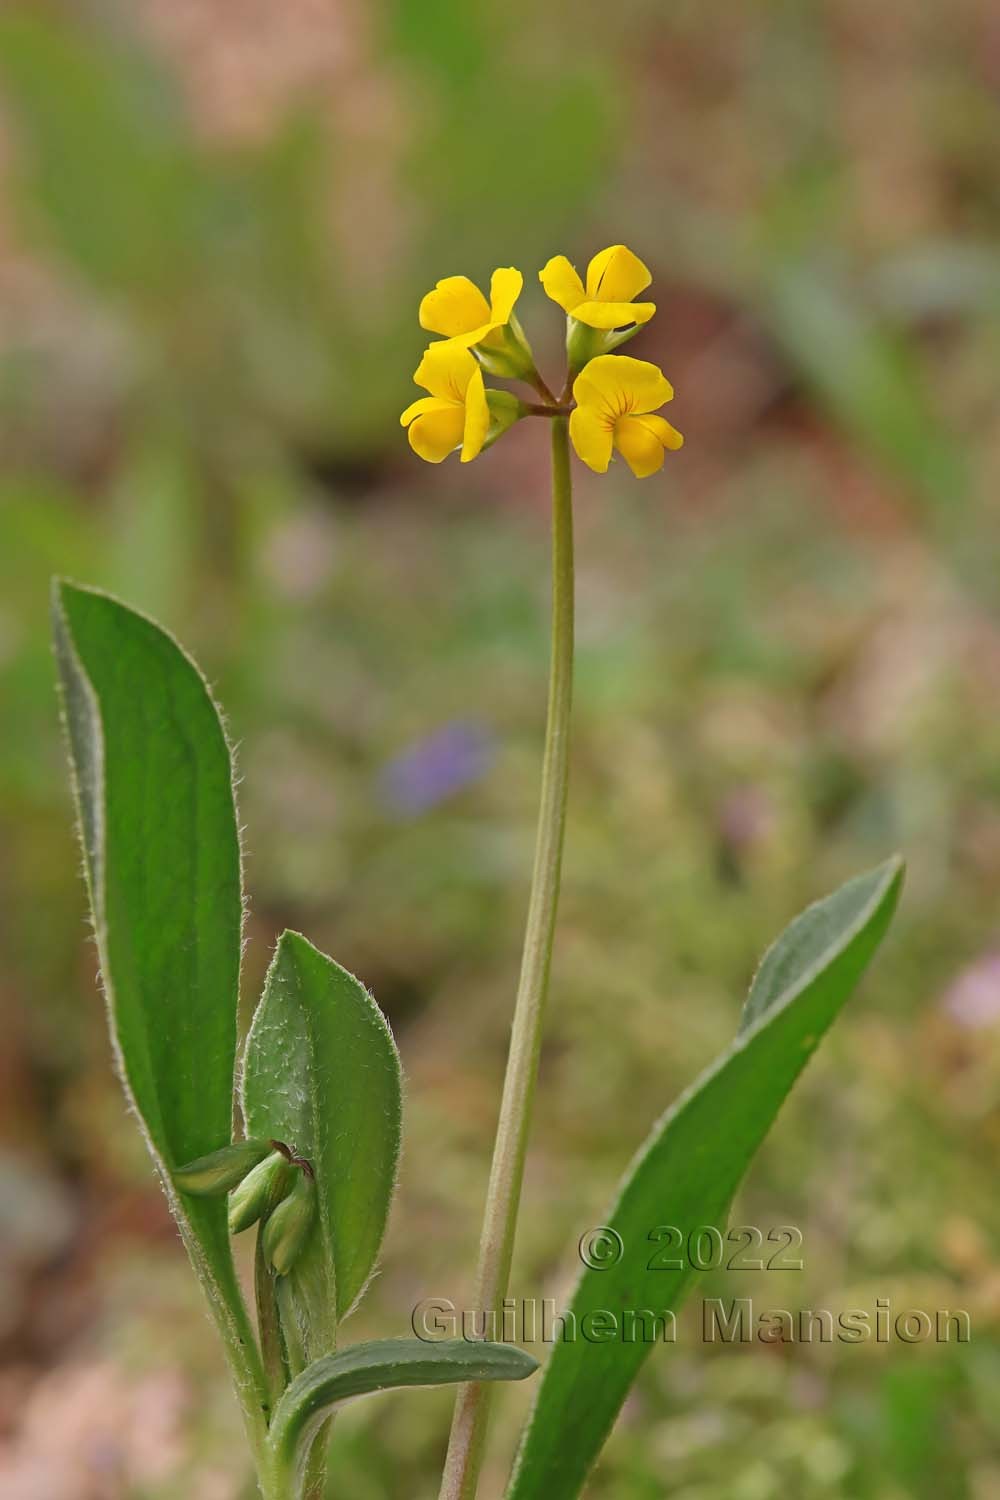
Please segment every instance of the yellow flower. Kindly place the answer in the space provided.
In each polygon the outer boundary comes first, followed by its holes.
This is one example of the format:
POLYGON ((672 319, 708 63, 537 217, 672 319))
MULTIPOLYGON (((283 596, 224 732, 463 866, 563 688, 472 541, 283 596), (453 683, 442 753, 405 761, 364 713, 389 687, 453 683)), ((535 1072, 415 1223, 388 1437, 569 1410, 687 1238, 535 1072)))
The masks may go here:
POLYGON ((429 462, 438 463, 461 446, 461 461, 466 462, 476 457, 482 449, 490 426, 490 416, 481 369, 469 351, 462 344, 448 340, 428 347, 413 377, 415 382, 430 392, 429 396, 417 399, 401 414, 400 423, 406 428, 410 445, 419 456, 429 462))
POLYGON ((577 405, 570 415, 570 436, 578 456, 595 472, 606 473, 614 445, 622 453, 636 477, 646 477, 661 469, 666 449, 680 449, 684 437, 663 418, 651 413, 673 398, 673 388, 656 365, 626 356, 602 355, 592 359, 574 381, 573 392, 577 405))
POLYGON ((616 245, 603 250, 589 262, 585 285, 569 260, 561 255, 551 258, 538 276, 547 295, 571 317, 593 329, 610 331, 632 324, 643 325, 655 314, 655 303, 637 303, 632 300, 650 284, 651 276, 647 267, 624 245, 616 245))
POLYGON ((476 358, 488 372, 503 378, 525 379, 534 384, 537 380, 532 351, 513 309, 523 287, 523 275, 513 267, 495 269, 491 277, 490 302, 467 276, 454 276, 443 279, 421 300, 418 319, 423 328, 443 335, 447 341, 459 347, 471 348, 476 358))
POLYGON ((424 296, 420 304, 419 317, 420 326, 468 349, 501 330, 511 321, 514 306, 523 287, 523 275, 513 267, 495 269, 492 275, 489 302, 477 286, 466 276, 451 276, 438 281, 434 289, 424 296))

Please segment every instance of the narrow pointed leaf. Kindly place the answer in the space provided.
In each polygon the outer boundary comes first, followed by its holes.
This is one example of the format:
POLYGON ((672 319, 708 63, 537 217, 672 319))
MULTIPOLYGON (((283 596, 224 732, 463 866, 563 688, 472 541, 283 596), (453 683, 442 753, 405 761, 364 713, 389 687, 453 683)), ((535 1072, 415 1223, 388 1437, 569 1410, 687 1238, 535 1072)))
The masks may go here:
POLYGON ((401 1079, 398 1055, 386 1020, 363 985, 301 936, 288 931, 281 936, 250 1031, 245 1056, 242 1095, 248 1133, 281 1139, 312 1164, 317 1192, 317 1225, 291 1276, 301 1311, 301 1331, 309 1358, 332 1350, 338 1317, 343 1317, 357 1300, 370 1276, 382 1241, 396 1175, 401 1129, 401 1079))
POLYGON ((508 1491, 508 1500, 571 1500, 578 1495, 652 1343, 643 1340, 641 1319, 632 1324, 634 1342, 622 1336, 628 1313, 668 1314, 679 1306, 697 1276, 685 1256, 689 1233, 701 1226, 724 1225, 733 1194, 795 1080, 857 982, 888 927, 902 879, 902 863, 895 858, 827 898, 794 922, 764 960, 748 1000, 749 1015, 732 1045, 672 1107, 654 1129, 627 1172, 620 1195, 605 1221, 620 1237, 623 1253, 615 1265, 583 1273, 569 1308, 580 1328, 588 1314, 604 1311, 616 1315, 618 1333, 609 1342, 589 1342, 586 1337, 555 1344, 543 1376, 508 1491), (651 1230, 663 1225, 677 1226, 683 1238, 679 1269, 650 1268, 663 1244, 650 1241, 651 1230))
POLYGON ((231 760, 219 716, 198 669, 162 629, 103 593, 59 583, 53 601, 55 645, 88 885, 113 1045, 127 1096, 136 1110, 189 1252, 208 1293, 231 1355, 241 1364, 244 1395, 253 1340, 232 1263, 224 1197, 181 1196, 172 1181, 172 1171, 221 1148, 231 1137, 242 912, 241 864, 233 797, 231 760))
POLYGON ((766 952, 755 974, 741 1015, 740 1030, 745 1031, 757 1021, 787 992, 802 985, 812 972, 818 973, 833 962, 849 936, 865 924, 869 916, 873 896, 881 887, 888 866, 882 866, 850 880, 829 896, 815 902, 795 918, 766 952))
MULTIPOLYGON (((412 1338, 380 1340, 357 1345, 340 1353, 323 1357, 306 1368, 290 1385, 276 1407, 268 1441, 278 1474, 301 1476, 314 1437, 339 1404, 358 1396, 386 1389, 459 1383, 525 1379, 538 1367, 535 1358, 515 1346, 463 1340, 427 1342, 412 1338)), ((299 1493, 293 1482, 291 1494, 299 1493)))

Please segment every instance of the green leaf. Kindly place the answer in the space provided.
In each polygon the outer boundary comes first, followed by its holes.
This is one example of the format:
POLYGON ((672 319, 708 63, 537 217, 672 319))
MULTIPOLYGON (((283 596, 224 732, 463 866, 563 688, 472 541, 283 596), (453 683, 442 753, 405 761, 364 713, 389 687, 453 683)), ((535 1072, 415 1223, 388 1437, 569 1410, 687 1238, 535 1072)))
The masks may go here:
POLYGON ((458 1339, 430 1343, 415 1339, 387 1339, 357 1345, 338 1354, 325 1356, 311 1364, 291 1383, 276 1406, 268 1441, 277 1473, 297 1476, 290 1493, 298 1494, 302 1474, 315 1435, 339 1404, 354 1397, 385 1389, 458 1383, 525 1379, 538 1367, 535 1358, 515 1346, 458 1339))
POLYGON ((101 592, 58 582, 53 601, 55 645, 87 879, 113 1044, 124 1087, 141 1123, 185 1243, 212 1304, 248 1408, 258 1395, 253 1338, 233 1267, 224 1198, 180 1196, 171 1180, 171 1170, 217 1150, 231 1136, 242 913, 241 867, 229 752, 217 710, 196 667, 167 634, 150 621, 101 592))
POLYGON ((753 979, 741 1017, 740 1030, 744 1031, 760 1018, 791 989, 801 986, 814 972, 818 973, 832 963, 851 935, 864 926, 869 918, 873 895, 880 887, 887 865, 848 880, 835 893, 812 904, 794 919, 764 955, 753 979))
POLYGON ((242 1099, 248 1133, 282 1140, 312 1164, 317 1190, 318 1223, 291 1276, 301 1307, 301 1330, 308 1358, 328 1353, 334 1345, 337 1318, 345 1316, 363 1291, 380 1248, 395 1181, 401 1130, 401 1079, 398 1055, 386 1019, 362 984, 297 933, 285 932, 280 938, 250 1030, 244 1064, 242 1099))
POLYGON ((902 862, 896 858, 848 885, 798 918, 767 956, 753 985, 744 1024, 731 1046, 671 1108, 655 1128, 628 1171, 617 1202, 606 1221, 623 1245, 621 1258, 608 1268, 584 1271, 569 1307, 579 1330, 576 1340, 556 1343, 548 1361, 508 1492, 508 1500, 570 1500, 578 1494, 653 1343, 621 1335, 630 1325, 624 1314, 649 1309, 663 1315, 677 1309, 697 1276, 684 1253, 691 1230, 724 1224, 733 1194, 795 1080, 860 977, 888 927, 902 879, 902 862), (683 1235, 680 1269, 649 1268, 664 1246, 650 1235, 662 1225, 676 1226, 683 1235), (604 1311, 615 1315, 618 1333, 610 1342, 590 1342, 578 1334, 586 1316, 604 1311))

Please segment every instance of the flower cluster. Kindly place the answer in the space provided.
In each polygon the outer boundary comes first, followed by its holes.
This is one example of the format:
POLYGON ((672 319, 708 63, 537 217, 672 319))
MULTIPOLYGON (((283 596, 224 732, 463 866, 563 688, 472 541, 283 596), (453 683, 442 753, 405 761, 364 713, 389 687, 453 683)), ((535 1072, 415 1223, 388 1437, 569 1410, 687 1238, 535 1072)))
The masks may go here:
POLYGON ((428 347, 413 378, 429 394, 412 402, 400 416, 412 448, 421 458, 436 464, 458 449, 463 463, 473 459, 519 419, 528 415, 569 416, 570 438, 579 457, 594 471, 605 473, 616 447, 637 477, 647 477, 661 469, 666 451, 680 449, 684 437, 656 411, 673 397, 673 388, 655 364, 612 353, 653 317, 656 304, 634 300, 651 284, 649 269, 624 245, 604 249, 589 262, 585 282, 565 256, 552 257, 538 275, 546 294, 566 312, 568 373, 563 392, 557 399, 539 375, 529 343, 514 310, 523 287, 522 273, 509 266, 492 274, 489 299, 467 276, 444 277, 422 300, 418 311, 421 327, 442 337, 428 347), (526 382, 542 397, 541 403, 527 403, 509 391, 486 388, 483 375, 526 382))

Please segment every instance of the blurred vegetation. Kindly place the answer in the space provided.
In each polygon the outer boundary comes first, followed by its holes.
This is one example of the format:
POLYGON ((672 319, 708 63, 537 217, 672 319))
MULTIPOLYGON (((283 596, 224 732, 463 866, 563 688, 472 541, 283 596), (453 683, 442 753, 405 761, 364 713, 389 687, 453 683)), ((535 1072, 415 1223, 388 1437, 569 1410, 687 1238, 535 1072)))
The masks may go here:
MULTIPOLYGON (((413 0, 236 7, 152 0, 136 4, 7 4, 0 15, 3 147, 0 229, 0 1003, 5 1038, 0 1063, 0 1488, 15 1500, 239 1496, 239 1435, 202 1314, 112 1075, 83 910, 47 643, 47 578, 56 571, 110 587, 174 628, 210 671, 240 748, 251 904, 245 999, 252 1002, 276 930, 299 927, 369 982, 394 1023, 408 1073, 408 1148, 382 1276, 354 1332, 399 1334, 420 1297, 467 1295, 510 1012, 532 834, 544 691, 547 567, 544 434, 520 429, 474 466, 427 470, 408 453, 397 422, 422 345, 415 302, 437 276, 513 263, 525 269, 524 320, 546 370, 556 371, 562 332, 533 275, 547 257, 627 240, 652 266, 660 312, 635 352, 665 365, 688 444, 655 482, 579 475, 580 651, 566 883, 544 1072, 515 1278, 518 1295, 563 1295, 581 1231, 595 1222, 648 1123, 733 1031, 740 994, 763 946, 805 901, 898 845, 911 876, 893 941, 766 1146, 737 1210, 741 1221, 803 1227, 805 1272, 709 1281, 705 1295, 753 1294, 759 1305, 968 1307, 972 1345, 702 1347, 695 1328, 651 1360, 592 1487, 599 1499, 989 1500, 1000 1492, 1000 1107, 1000 656, 997 375, 1000 346, 1000 34, 991 2, 766 0, 720 13, 693 0, 596 2, 413 0)), ((359 1404, 337 1424, 338 1492, 363 1500, 433 1494, 450 1412, 446 1393, 359 1404)), ((501 1403, 494 1493, 529 1391, 501 1403)))

